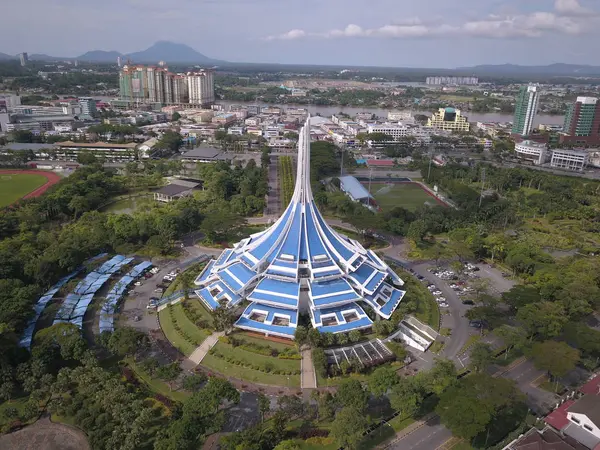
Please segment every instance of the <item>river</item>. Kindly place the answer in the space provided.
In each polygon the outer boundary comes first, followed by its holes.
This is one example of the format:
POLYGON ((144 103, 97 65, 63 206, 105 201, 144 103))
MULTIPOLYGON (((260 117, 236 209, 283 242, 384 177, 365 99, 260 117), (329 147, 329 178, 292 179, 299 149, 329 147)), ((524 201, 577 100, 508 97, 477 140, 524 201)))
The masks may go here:
MULTIPOLYGON (((386 118, 387 114, 390 110, 378 108, 366 107, 361 108, 353 107, 292 104, 268 104, 258 102, 262 106, 271 106, 285 108, 303 108, 308 110, 311 115, 319 115, 326 117, 342 112, 353 117, 358 113, 363 112, 370 112, 381 118, 386 118)), ((469 122, 512 122, 513 118, 513 114, 495 113, 482 113, 466 112, 469 122)), ((534 125, 544 124, 557 125, 562 125, 564 122, 564 116, 560 115, 537 114, 534 120, 534 125)), ((216 104, 223 106, 226 111, 230 105, 246 105, 257 104, 253 102, 220 101, 216 104)), ((394 111, 409 111, 414 114, 421 114, 430 115, 432 111, 415 109, 413 110, 398 110, 394 109, 394 111)), ((94 99, 110 102, 115 97, 95 96, 94 99)))
MULTIPOLYGON (((269 104, 264 105, 285 108, 303 108, 308 110, 311 115, 319 115, 326 117, 342 112, 353 117, 358 113, 363 112, 370 112, 381 118, 386 118, 387 114, 390 110, 378 108, 366 107, 359 108, 355 107, 332 106, 283 104, 269 104)), ((470 122, 513 122, 513 114, 497 113, 484 113, 464 112, 470 122)), ((534 125, 544 124, 561 125, 564 123, 564 116, 560 115, 537 114, 534 120, 534 125)), ((223 105, 225 109, 229 109, 229 105, 244 105, 257 104, 252 102, 219 101, 218 104, 223 105)), ((420 114, 431 115, 431 111, 427 110, 400 110, 394 109, 394 111, 406 111, 415 114, 420 114)), ((262 103, 257 103, 262 106, 262 103)))

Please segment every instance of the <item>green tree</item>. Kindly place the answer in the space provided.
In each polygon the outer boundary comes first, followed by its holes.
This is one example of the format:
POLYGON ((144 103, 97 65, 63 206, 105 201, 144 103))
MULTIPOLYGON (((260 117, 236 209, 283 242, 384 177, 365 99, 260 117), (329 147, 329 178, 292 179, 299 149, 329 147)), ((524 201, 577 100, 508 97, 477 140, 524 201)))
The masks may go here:
POLYGON ((186 376, 183 380, 183 388, 188 391, 194 392, 198 392, 202 387, 207 380, 207 376, 200 372, 190 375, 186 376))
POLYGON ((259 393, 258 398, 258 402, 259 410, 261 414, 261 421, 264 421, 265 414, 269 412, 270 410, 270 401, 268 397, 264 394, 263 393, 259 393))
POLYGON ((541 301, 541 297, 538 290, 534 286, 517 285, 506 292, 502 293, 502 301, 509 306, 515 314, 520 308, 530 304, 535 304, 541 301))
POLYGON ((213 321, 214 327, 216 331, 224 331, 227 335, 232 329, 234 324, 237 319, 232 310, 226 307, 222 306, 212 311, 211 314, 213 321))
POLYGON ((362 412, 351 407, 343 407, 336 415, 331 427, 331 435, 336 441, 338 445, 350 450, 356 449, 368 424, 366 418, 362 412))
POLYGON ((574 369, 580 358, 580 351, 563 342, 552 341, 536 342, 532 347, 530 353, 534 363, 537 368, 546 371, 555 379, 564 377, 569 372, 574 369))
POLYGON ((181 114, 178 112, 176 111, 172 114, 171 119, 173 121, 179 121, 181 118, 181 114))
POLYGON ((523 402, 523 396, 518 390, 512 380, 501 378, 495 378, 482 373, 464 377, 456 384, 451 386, 440 395, 440 400, 436 408, 436 412, 445 426, 449 428, 455 436, 470 440, 487 429, 497 415, 523 402))
POLYGON ((349 407, 361 412, 365 410, 369 396, 367 391, 363 387, 359 381, 355 379, 347 379, 349 380, 344 380, 338 385, 338 389, 335 397, 337 402, 344 407, 349 407))
POLYGON ((77 162, 84 165, 91 165, 95 164, 99 161, 98 160, 94 154, 90 151, 85 151, 81 152, 78 152, 77 157, 77 162))
POLYGON ((480 342, 476 342, 473 346, 470 352, 470 365, 475 372, 482 372, 492 363, 493 359, 493 353, 491 348, 488 344, 480 342))
POLYGON ((517 314, 517 318, 526 328, 531 335, 538 333, 542 336, 547 338, 556 336, 560 334, 564 325, 568 320, 562 305, 555 303, 545 301, 534 304, 529 304, 521 308, 517 314))
POLYGON ((368 386, 371 393, 377 397, 382 397, 392 388, 399 383, 400 378, 393 367, 387 366, 381 366, 374 370, 370 376, 368 382, 368 386))
POLYGON ((122 356, 131 356, 140 351, 142 351, 148 348, 150 343, 148 336, 144 333, 131 327, 124 326, 117 328, 114 332, 110 334, 105 345, 111 353, 122 356))

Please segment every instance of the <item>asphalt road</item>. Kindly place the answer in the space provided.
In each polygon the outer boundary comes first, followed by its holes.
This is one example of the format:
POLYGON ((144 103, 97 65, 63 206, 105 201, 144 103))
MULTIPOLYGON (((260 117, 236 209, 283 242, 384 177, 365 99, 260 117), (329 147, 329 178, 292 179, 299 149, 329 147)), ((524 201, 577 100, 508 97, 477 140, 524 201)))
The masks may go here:
POLYGON ((441 446, 448 440, 452 438, 452 433, 444 426, 439 422, 439 418, 436 416, 428 421, 426 424, 409 434, 399 441, 386 448, 397 450, 434 450, 441 446))
POLYGON ((536 369, 533 363, 526 359, 524 362, 512 368, 506 373, 501 376, 513 380, 517 383, 519 389, 526 394, 527 398, 526 402, 533 411, 539 414, 545 414, 555 406, 559 397, 552 393, 539 388, 531 384, 546 373, 542 370, 536 369))

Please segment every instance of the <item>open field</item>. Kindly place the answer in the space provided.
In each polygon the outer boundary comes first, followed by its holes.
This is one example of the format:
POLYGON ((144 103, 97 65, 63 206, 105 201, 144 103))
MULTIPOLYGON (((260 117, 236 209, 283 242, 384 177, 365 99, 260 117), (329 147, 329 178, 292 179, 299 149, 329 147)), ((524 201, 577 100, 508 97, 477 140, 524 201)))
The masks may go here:
POLYGON ((442 203, 431 195, 419 185, 415 183, 371 183, 371 192, 380 207, 384 211, 388 211, 399 206, 409 210, 414 211, 419 207, 426 203, 432 205, 440 205, 442 203))
POLYGON ((42 174, 16 173, 7 173, 3 171, 0 171, 0 207, 7 206, 32 193, 41 187, 48 183, 48 179, 42 174))

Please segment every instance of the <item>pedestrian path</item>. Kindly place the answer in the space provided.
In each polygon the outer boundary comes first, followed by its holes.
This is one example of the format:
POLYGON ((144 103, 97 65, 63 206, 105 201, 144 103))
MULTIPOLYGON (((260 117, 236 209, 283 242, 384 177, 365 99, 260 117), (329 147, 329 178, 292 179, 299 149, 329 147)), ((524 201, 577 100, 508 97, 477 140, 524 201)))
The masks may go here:
POLYGON ((205 339, 200 346, 195 349, 194 352, 187 358, 195 365, 201 364, 200 363, 208 353, 213 346, 217 343, 220 337, 224 336, 224 332, 215 332, 205 339))
POLYGON ((301 361, 301 389, 317 389, 316 375, 312 358, 312 352, 309 348, 301 351, 302 360, 301 361))

